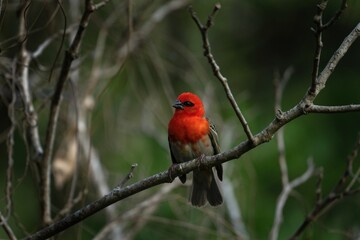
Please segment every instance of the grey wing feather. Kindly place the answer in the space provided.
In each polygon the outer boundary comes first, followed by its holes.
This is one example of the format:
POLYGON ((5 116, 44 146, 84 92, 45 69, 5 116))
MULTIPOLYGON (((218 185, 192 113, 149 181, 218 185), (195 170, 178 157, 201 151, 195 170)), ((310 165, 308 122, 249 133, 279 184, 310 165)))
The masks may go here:
MULTIPOLYGON (((220 153, 220 148, 218 140, 218 135, 215 127, 214 124, 213 125, 209 119, 208 120, 210 124, 210 128, 209 135, 212 145, 212 146, 214 150, 214 155, 220 153)), ((218 176, 221 181, 222 181, 223 177, 223 169, 221 164, 215 166, 217 173, 218 176)))
MULTIPOLYGON (((169 147, 171 155, 172 162, 173 164, 177 164, 181 162, 178 162, 174 156, 171 145, 169 139, 168 137, 168 139, 169 147)), ((186 174, 179 176, 179 178, 183 184, 184 183, 186 182, 186 174)))

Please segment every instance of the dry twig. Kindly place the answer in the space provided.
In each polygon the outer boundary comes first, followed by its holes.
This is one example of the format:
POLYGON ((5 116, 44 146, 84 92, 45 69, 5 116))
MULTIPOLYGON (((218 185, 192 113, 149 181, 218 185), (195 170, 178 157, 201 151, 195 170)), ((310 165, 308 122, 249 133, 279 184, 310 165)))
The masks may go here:
POLYGON ((138 165, 136 162, 134 165, 133 163, 128 173, 122 180, 118 185, 119 188, 123 188, 127 181, 128 182, 133 176, 133 172, 138 165))
POLYGON ((328 210, 332 207, 334 203, 346 197, 352 196, 360 193, 360 186, 354 189, 353 186, 354 182, 359 180, 357 175, 355 175, 346 187, 346 183, 351 175, 354 160, 357 156, 358 151, 360 148, 360 135, 359 137, 356 146, 353 151, 348 157, 347 165, 343 174, 340 178, 338 182, 334 187, 332 191, 324 198, 322 198, 321 193, 321 188, 320 184, 322 180, 322 175, 320 175, 319 182, 316 191, 316 198, 317 200, 315 205, 311 212, 309 213, 299 227, 295 232, 290 238, 290 239, 294 240, 298 238, 311 223, 317 219, 328 210))
POLYGON ((102 1, 95 5, 89 0, 85 0, 85 9, 80 22, 78 29, 69 49, 66 51, 60 74, 57 81, 54 94, 51 101, 50 113, 46 135, 44 156, 42 160, 41 172, 42 194, 42 200, 43 214, 42 214, 44 225, 51 223, 51 210, 50 187, 50 183, 51 179, 50 175, 51 171, 51 161, 56 130, 62 97, 62 93, 69 74, 72 63, 77 56, 79 51, 80 45, 86 28, 89 22, 91 15, 94 11, 100 7, 105 5, 109 1, 102 1))
POLYGON ((323 47, 322 36, 323 31, 335 23, 347 6, 347 0, 342 0, 342 3, 340 8, 337 12, 327 23, 323 24, 323 15, 324 11, 327 6, 328 0, 321 0, 319 4, 317 4, 317 11, 313 19, 316 26, 310 29, 315 33, 316 43, 315 52, 313 64, 312 79, 312 85, 310 90, 310 94, 314 92, 316 87, 316 81, 318 77, 320 62, 321 52, 323 47))
POLYGON ((246 120, 237 104, 236 100, 233 96, 230 86, 229 86, 227 78, 224 77, 220 71, 220 67, 216 62, 211 51, 210 43, 208 37, 208 31, 213 24, 213 20, 216 14, 220 10, 221 6, 220 3, 216 3, 213 10, 209 16, 205 26, 201 22, 196 15, 191 6, 189 10, 192 17, 199 29, 201 34, 203 43, 204 55, 208 60, 212 68, 214 75, 216 76, 223 86, 227 97, 231 104, 231 105, 243 127, 249 141, 253 142, 253 136, 251 132, 250 128, 246 120))
MULTIPOLYGON (((276 136, 278 151, 279 157, 278 155, 279 162, 282 181, 282 191, 279 196, 277 202, 275 214, 273 224, 270 235, 270 239, 273 240, 279 239, 278 238, 280 228, 283 218, 283 210, 285 206, 287 200, 290 194, 295 188, 304 183, 313 175, 314 171, 314 165, 312 159, 308 159, 308 168, 304 174, 290 181, 289 180, 285 151, 284 128, 281 128, 277 131, 276 136)), ((288 68, 284 73, 283 77, 280 80, 279 77, 275 77, 274 83, 275 87, 275 115, 281 108, 281 101, 283 94, 284 89, 293 72, 293 68, 288 68)))
POLYGON ((13 231, 0 211, 0 224, 9 238, 11 240, 15 240, 17 239, 13 231))

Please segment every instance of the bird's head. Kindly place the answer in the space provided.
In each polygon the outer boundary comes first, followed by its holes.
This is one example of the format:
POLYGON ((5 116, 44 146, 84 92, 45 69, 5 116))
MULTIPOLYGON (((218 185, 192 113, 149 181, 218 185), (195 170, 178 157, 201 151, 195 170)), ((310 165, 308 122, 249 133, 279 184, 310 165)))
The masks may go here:
POLYGON ((178 115, 198 116, 202 117, 205 113, 204 107, 202 102, 198 96, 194 94, 189 92, 185 92, 185 93, 180 94, 173 105, 175 109, 175 114, 178 115))

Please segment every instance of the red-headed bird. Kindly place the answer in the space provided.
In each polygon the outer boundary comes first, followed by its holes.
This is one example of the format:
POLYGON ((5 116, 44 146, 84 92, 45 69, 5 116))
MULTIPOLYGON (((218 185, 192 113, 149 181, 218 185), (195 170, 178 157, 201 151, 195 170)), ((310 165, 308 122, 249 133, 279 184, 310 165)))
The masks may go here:
MULTIPOLYGON (((214 127, 205 116, 205 112, 203 104, 198 96, 190 92, 186 92, 179 95, 173 106, 175 108, 175 112, 168 126, 168 138, 172 161, 174 164, 189 161, 204 155, 217 155, 220 151, 216 132, 214 127)), ((192 192, 190 196, 191 205, 199 207, 205 205, 207 200, 211 206, 215 206, 220 205, 223 201, 222 197, 215 179, 212 168, 207 169, 195 169, 193 172, 193 179, 192 192)), ((215 166, 218 178, 222 181, 223 170, 221 164, 215 166)), ((185 175, 178 176, 182 183, 186 183, 186 173, 185 175)))

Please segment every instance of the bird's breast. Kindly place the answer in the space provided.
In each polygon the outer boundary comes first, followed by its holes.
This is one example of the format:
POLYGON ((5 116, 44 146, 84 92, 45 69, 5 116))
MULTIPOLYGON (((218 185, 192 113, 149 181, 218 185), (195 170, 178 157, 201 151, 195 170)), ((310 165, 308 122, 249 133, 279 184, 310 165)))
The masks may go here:
POLYGON ((175 141, 179 141, 185 143, 185 144, 189 143, 193 143, 201 140, 204 136, 209 134, 209 124, 206 118, 200 117, 173 117, 170 121, 168 130, 169 138, 175 141))

